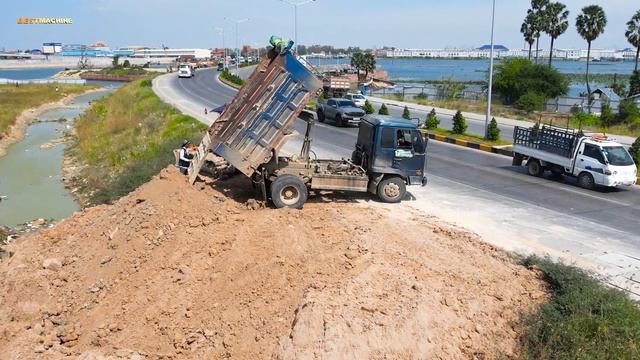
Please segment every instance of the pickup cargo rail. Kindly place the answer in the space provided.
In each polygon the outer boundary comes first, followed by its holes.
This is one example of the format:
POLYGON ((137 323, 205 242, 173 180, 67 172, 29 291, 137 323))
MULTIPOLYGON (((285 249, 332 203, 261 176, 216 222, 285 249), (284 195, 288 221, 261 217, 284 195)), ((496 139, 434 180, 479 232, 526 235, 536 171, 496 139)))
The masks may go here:
POLYGON ((582 134, 576 131, 544 126, 537 130, 530 128, 515 126, 513 135, 514 145, 519 145, 547 152, 567 158, 571 158, 573 154, 576 145, 582 134))
POLYGON ((288 129, 307 103, 308 99, 322 88, 322 82, 318 79, 290 53, 263 58, 245 84, 218 119, 210 126, 201 143, 189 169, 189 178, 192 184, 196 178, 209 150, 225 159, 243 174, 251 177, 261 165, 267 163, 273 155, 285 142, 288 129))

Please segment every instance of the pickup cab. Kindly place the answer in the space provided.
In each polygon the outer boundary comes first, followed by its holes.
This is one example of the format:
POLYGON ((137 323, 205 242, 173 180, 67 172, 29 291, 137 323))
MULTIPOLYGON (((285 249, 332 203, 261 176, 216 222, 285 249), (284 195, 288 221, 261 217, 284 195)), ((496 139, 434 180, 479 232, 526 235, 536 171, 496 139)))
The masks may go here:
POLYGON ((329 98, 325 104, 318 104, 317 114, 318 118, 318 121, 323 122, 327 119, 332 120, 339 126, 356 125, 360 123, 361 118, 365 116, 365 112, 352 101, 344 98, 329 98))
POLYGON ((542 176, 547 170, 556 175, 565 175, 576 177, 579 186, 591 190, 597 186, 611 187, 623 186, 630 186, 636 183, 637 175, 637 168, 631 156, 623 146, 601 134, 586 135, 581 132, 547 126, 540 129, 516 127, 514 128, 513 165, 521 165, 526 158, 528 174, 534 176, 542 176))

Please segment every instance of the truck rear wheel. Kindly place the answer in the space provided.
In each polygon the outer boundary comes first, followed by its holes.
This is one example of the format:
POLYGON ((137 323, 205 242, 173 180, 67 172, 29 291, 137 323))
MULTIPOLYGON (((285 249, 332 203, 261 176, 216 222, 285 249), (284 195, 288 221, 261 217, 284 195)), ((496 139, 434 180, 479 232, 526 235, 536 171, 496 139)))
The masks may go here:
POLYGON ((538 177, 542 176, 544 172, 544 168, 540 164, 539 160, 535 159, 529 159, 527 163, 527 166, 529 175, 538 177))
POLYGON ((283 175, 276 178, 277 179, 270 184, 270 192, 272 200, 276 208, 294 208, 298 209, 302 208, 308 197, 308 191, 306 185, 297 177, 293 175, 283 175))
POLYGON ((380 200, 386 203, 398 203, 405 197, 406 193, 406 184, 401 178, 393 176, 395 177, 390 177, 383 180, 378 184, 377 191, 378 196, 380 200))
POLYGON ((593 177, 590 173, 586 172, 583 172, 579 174, 578 178, 578 182, 579 186, 585 189, 591 190, 595 188, 595 182, 593 177))

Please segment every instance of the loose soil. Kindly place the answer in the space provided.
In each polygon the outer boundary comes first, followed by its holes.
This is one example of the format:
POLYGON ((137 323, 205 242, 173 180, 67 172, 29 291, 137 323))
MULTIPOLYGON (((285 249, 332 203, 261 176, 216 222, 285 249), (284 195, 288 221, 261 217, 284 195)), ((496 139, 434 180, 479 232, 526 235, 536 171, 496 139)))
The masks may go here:
POLYGON ((519 357, 519 317, 546 298, 544 286, 535 273, 515 264, 512 258, 469 233, 458 230, 404 206, 382 207, 358 203, 349 197, 314 195, 302 210, 256 209, 250 181, 240 176, 214 183, 201 182, 192 187, 174 168, 165 169, 147 184, 113 204, 88 208, 46 230, 17 240, 6 248, 15 254, 0 263, 0 352, 5 359, 78 357, 87 358, 209 359, 227 357, 243 359, 388 358, 486 359, 519 357))

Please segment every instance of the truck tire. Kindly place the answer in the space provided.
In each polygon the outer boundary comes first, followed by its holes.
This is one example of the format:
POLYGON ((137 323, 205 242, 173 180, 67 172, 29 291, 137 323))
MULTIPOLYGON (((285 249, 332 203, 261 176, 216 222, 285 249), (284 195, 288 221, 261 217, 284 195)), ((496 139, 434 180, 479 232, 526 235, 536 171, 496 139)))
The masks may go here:
POLYGON ((528 174, 532 176, 534 176, 539 177, 543 175, 544 171, 544 169, 540 163, 537 159, 530 158, 527 163, 528 174))
POLYGON ((384 179, 378 184, 377 191, 378 196, 382 202, 389 203, 397 203, 401 201, 405 197, 406 193, 406 185, 404 181, 399 177, 395 176, 384 179))
POLYGON ((293 208, 298 209, 302 208, 308 197, 308 191, 306 185, 297 176, 291 175, 281 175, 274 180, 270 185, 270 190, 271 198, 276 208, 293 208))
POLYGON ((335 123, 336 121, 337 126, 342 127, 344 127, 344 122, 341 115, 339 114, 337 114, 335 118, 335 123))
POLYGON ((579 174, 578 179, 578 185, 583 188, 585 189, 592 190, 595 188, 595 182, 593 177, 590 173, 586 172, 583 172, 579 174))
POLYGON ((319 122, 323 123, 325 120, 325 115, 323 111, 319 111, 317 112, 318 120, 319 122))

